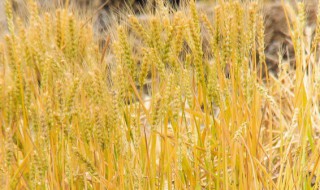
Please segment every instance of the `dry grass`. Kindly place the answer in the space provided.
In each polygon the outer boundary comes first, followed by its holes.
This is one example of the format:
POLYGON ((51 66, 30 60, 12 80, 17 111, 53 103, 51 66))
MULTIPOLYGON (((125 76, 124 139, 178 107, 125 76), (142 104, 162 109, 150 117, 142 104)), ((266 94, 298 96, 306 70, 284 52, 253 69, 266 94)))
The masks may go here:
POLYGON ((318 23, 314 40, 309 44, 304 31, 306 21, 302 3, 297 19, 293 23, 291 32, 295 53, 296 69, 291 68, 279 58, 280 70, 277 78, 261 72, 266 65, 264 51, 264 29, 263 18, 255 2, 221 2, 214 7, 213 18, 197 10, 193 1, 183 10, 172 13, 159 0, 156 14, 143 20, 131 15, 126 22, 114 26, 106 38, 105 46, 101 49, 93 34, 93 24, 65 9, 59 9, 52 13, 42 13, 33 0, 28 1, 29 10, 28 23, 22 22, 13 12, 6 0, 6 11, 8 32, 0 41, 0 189, 244 189, 320 189, 319 154, 319 128, 320 68, 316 54, 320 38, 320 23, 318 23), (208 42, 209 54, 203 48, 204 36, 208 42), (148 98, 142 88, 147 85, 150 92, 148 98))

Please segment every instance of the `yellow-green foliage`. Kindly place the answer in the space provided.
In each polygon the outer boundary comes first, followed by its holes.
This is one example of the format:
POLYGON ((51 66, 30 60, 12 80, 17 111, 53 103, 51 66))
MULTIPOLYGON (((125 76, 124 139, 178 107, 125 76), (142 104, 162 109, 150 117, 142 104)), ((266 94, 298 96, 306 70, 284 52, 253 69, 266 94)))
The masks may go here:
POLYGON ((214 18, 198 11, 194 0, 182 11, 170 13, 161 0, 157 1, 157 12, 143 20, 134 15, 128 16, 128 22, 110 29, 111 44, 106 41, 106 47, 100 48, 93 35, 91 22, 86 23, 76 14, 66 9, 58 9, 53 13, 42 13, 33 0, 28 0, 30 14, 26 24, 13 15, 9 0, 6 0, 8 31, 0 44, 0 189, 244 189, 320 189, 319 125, 320 71, 316 55, 319 42, 319 23, 316 31, 314 41, 307 45, 304 34, 305 16, 303 4, 299 4, 299 17, 293 25, 292 34, 297 60, 296 70, 286 68, 286 63, 280 61, 279 79, 262 72, 266 66, 264 51, 264 31, 263 20, 257 3, 235 1, 227 2, 222 1, 214 7, 214 18), (146 98, 142 88, 149 85, 150 97, 146 98), (212 52, 204 52, 202 44, 207 44, 212 52), (261 76, 267 76, 265 81, 261 76))

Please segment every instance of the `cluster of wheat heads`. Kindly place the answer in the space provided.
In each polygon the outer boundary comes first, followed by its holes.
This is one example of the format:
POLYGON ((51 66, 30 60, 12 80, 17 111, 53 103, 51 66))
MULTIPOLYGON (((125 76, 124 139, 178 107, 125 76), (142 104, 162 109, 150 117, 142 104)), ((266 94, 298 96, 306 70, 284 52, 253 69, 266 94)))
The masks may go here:
POLYGON ((111 30, 103 49, 93 38, 92 23, 84 21, 66 9, 59 9, 52 13, 42 13, 33 0, 28 1, 29 12, 28 23, 23 23, 13 12, 8 0, 6 6, 8 33, 0 41, 0 189, 319 189, 320 174, 319 165, 319 127, 320 70, 316 54, 320 37, 320 23, 311 44, 307 43, 304 36, 305 14, 301 3, 298 18, 293 24, 292 35, 296 59, 296 69, 292 70, 279 58, 280 69, 278 78, 267 75, 267 80, 261 80, 261 67, 267 66, 264 60, 264 29, 263 18, 260 14, 258 4, 238 1, 230 2, 221 1, 214 9, 214 15, 209 16, 197 10, 193 0, 186 10, 171 13, 159 0, 156 13, 141 21, 136 15, 129 16, 127 21, 111 30), (149 94, 148 99, 144 98, 143 88, 147 83, 149 94), (211 52, 204 51, 203 45, 205 37, 211 52))

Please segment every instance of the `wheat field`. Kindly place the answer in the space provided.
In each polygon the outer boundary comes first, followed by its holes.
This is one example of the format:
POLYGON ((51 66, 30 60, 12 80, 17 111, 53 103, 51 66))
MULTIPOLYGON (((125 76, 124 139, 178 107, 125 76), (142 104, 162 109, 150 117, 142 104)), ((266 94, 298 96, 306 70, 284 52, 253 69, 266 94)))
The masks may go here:
POLYGON ((4 0, 3 5, 5 24, 0 36, 0 189, 219 189, 277 189, 281 190, 296 189, 320 189, 320 111, 320 67, 319 63, 320 13, 311 33, 306 32, 308 18, 304 3, 298 3, 295 8, 284 1, 280 2, 282 7, 290 7, 282 10, 289 25, 288 33, 294 54, 294 61, 288 60, 280 50, 274 54, 277 67, 277 72, 268 72, 269 64, 266 40, 265 17, 262 10, 264 5, 261 1, 222 0, 202 3, 206 10, 199 8, 199 4, 192 0, 176 10, 161 0, 157 0, 155 10, 141 14, 123 14, 120 19, 110 16, 110 28, 97 35, 92 12, 87 14, 66 5, 50 9, 41 8, 35 0, 26 0, 26 17, 14 11, 10 0, 4 0), (290 13, 294 15, 289 23, 290 13))

